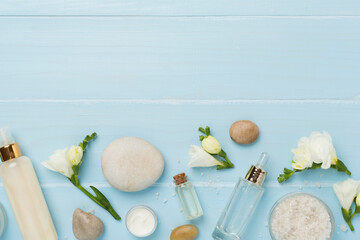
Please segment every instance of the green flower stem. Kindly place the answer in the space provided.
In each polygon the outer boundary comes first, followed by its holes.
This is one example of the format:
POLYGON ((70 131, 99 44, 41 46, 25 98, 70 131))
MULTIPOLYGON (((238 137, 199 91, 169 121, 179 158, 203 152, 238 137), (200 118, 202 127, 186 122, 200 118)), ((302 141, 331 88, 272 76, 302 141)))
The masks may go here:
MULTIPOLYGON (((75 183, 71 181, 73 184, 75 186, 80 190, 92 200, 97 204, 106 210, 117 220, 121 220, 121 218, 117 213, 112 207, 111 205, 103 204, 102 201, 97 198, 97 196, 94 196, 77 182, 77 184, 75 181, 75 183)), ((76 176, 75 178, 77 178, 76 176)))
POLYGON ((223 165, 219 166, 217 166, 217 170, 219 170, 229 168, 234 168, 234 164, 231 162, 227 156, 227 154, 222 150, 217 154, 211 154, 213 155, 217 155, 225 159, 222 162, 223 165))
POLYGON ((352 220, 357 213, 356 210, 350 217, 349 221, 346 221, 346 222, 350 228, 351 231, 354 231, 354 228, 351 221, 352 221, 352 220))
POLYGON ((229 167, 232 168, 234 168, 234 164, 229 160, 227 156, 224 158, 226 162, 227 162, 229 167))
MULTIPOLYGON (((296 169, 291 170, 291 169, 284 168, 283 174, 280 174, 278 178, 278 182, 281 183, 289 179, 293 174, 297 172, 301 172, 305 170, 312 169, 317 169, 321 168, 321 164, 313 163, 313 165, 311 167, 303 169, 300 170, 296 169)), ((347 168, 345 164, 340 160, 338 159, 336 163, 336 164, 331 165, 331 168, 335 169, 340 172, 343 172, 350 176, 351 174, 351 173, 347 168)))
POLYGON ((88 196, 88 197, 96 203, 103 208, 107 210, 103 204, 102 206, 102 203, 95 198, 97 197, 95 197, 83 187, 79 184, 80 185, 75 185, 75 186, 88 196))
POLYGON ((354 231, 354 228, 351 222, 351 220, 346 222, 348 225, 351 231, 354 231))
POLYGON ((347 210, 343 208, 341 208, 341 210, 343 217, 345 221, 348 225, 350 227, 351 231, 354 231, 354 228, 351 221, 352 221, 353 218, 357 213, 356 209, 353 214, 351 209, 347 210))

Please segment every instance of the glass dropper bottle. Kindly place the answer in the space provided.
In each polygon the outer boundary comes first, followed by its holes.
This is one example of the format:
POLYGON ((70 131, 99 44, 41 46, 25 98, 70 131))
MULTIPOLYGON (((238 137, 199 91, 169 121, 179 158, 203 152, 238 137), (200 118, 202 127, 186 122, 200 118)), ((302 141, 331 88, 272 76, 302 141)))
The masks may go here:
POLYGON ((264 192, 264 188, 261 186, 267 173, 264 169, 269 157, 268 153, 263 152, 260 157, 256 165, 252 165, 247 173, 245 178, 240 178, 232 193, 231 197, 216 226, 212 236, 215 240, 236 240, 243 239, 244 234, 256 207, 264 192))

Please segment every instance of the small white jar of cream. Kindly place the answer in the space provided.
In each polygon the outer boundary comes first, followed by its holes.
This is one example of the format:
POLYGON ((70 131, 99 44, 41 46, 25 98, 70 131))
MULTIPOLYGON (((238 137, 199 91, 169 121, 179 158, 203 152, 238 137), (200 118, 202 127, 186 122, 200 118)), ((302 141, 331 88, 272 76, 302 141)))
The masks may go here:
POLYGON ((145 205, 137 205, 132 208, 129 211, 126 216, 126 226, 129 232, 135 236, 138 237, 146 237, 150 235, 156 230, 157 224, 157 218, 156 214, 153 209, 145 205))

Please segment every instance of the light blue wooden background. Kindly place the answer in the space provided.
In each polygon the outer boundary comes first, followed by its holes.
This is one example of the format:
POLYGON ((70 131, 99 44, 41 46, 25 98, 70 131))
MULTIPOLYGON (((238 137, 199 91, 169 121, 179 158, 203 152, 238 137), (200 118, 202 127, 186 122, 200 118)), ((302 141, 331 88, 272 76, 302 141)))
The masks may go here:
MULTIPOLYGON (((60 239, 74 239, 71 224, 73 210, 78 207, 84 210, 94 209, 96 214, 104 221, 106 229, 101 239, 106 240, 122 239, 127 240, 136 239, 127 232, 123 221, 118 222, 73 187, 65 178, 42 167, 40 163, 57 149, 78 143, 86 134, 96 131, 99 136, 90 146, 80 173, 81 182, 86 186, 93 184, 102 190, 122 217, 135 204, 149 204, 158 214, 160 223, 156 233, 147 239, 168 240, 172 228, 187 223, 179 209, 178 201, 173 196, 172 176, 185 170, 195 184, 205 212, 203 217, 193 222, 200 228, 199 240, 208 240, 219 215, 238 177, 243 176, 262 151, 268 151, 271 157, 268 177, 265 184, 267 190, 246 234, 246 240, 270 239, 267 226, 268 213, 274 202, 284 194, 295 191, 311 192, 323 199, 334 212, 336 223, 335 240, 351 240, 360 238, 360 216, 353 221, 357 229, 354 233, 341 231, 338 226, 343 223, 338 202, 332 190, 332 184, 347 179, 345 175, 331 170, 325 171, 319 170, 298 175, 286 184, 279 185, 275 179, 284 167, 289 167, 292 155, 290 149, 295 147, 299 138, 315 130, 326 130, 333 136, 338 155, 353 172, 353 178, 360 179, 359 135, 360 99, 360 2, 356 0, 341 1, 335 0, 271 0, 243 1, 201 0, 187 1, 153 0, 105 0, 62 0, 46 1, 1 0, 0 5, 0 126, 10 126, 24 153, 32 159, 54 220, 60 239), (152 142, 162 152, 166 162, 164 174, 154 186, 139 193, 123 193, 109 186, 102 175, 100 161, 103 148, 113 140, 123 136, 137 136, 152 142), (219 171, 212 169, 187 169, 189 144, 199 144, 197 127, 209 125, 237 167, 233 170, 219 171), (228 132, 231 123, 240 119, 249 119, 257 123, 261 132, 259 140, 251 146, 238 146, 229 139, 228 132), (154 198, 158 191, 159 199, 154 198)), ((2 185, 0 185, 0 200, 7 210, 9 225, 2 239, 16 240, 21 238, 2 185)))

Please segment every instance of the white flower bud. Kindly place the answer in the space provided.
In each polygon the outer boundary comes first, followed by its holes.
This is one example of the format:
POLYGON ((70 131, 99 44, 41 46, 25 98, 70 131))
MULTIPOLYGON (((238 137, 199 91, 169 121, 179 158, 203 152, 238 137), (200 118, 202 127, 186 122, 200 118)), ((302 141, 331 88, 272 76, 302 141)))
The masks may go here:
POLYGON ((221 146, 217 139, 212 136, 208 136, 202 140, 202 146, 205 151, 211 154, 217 154, 221 152, 221 146))
POLYGON ((356 200, 356 206, 360 207, 360 191, 357 195, 356 200))
POLYGON ((72 166, 76 166, 77 165, 81 162, 83 155, 83 149, 79 146, 77 146, 73 145, 68 151, 66 155, 66 156, 68 160, 71 164, 72 166))

